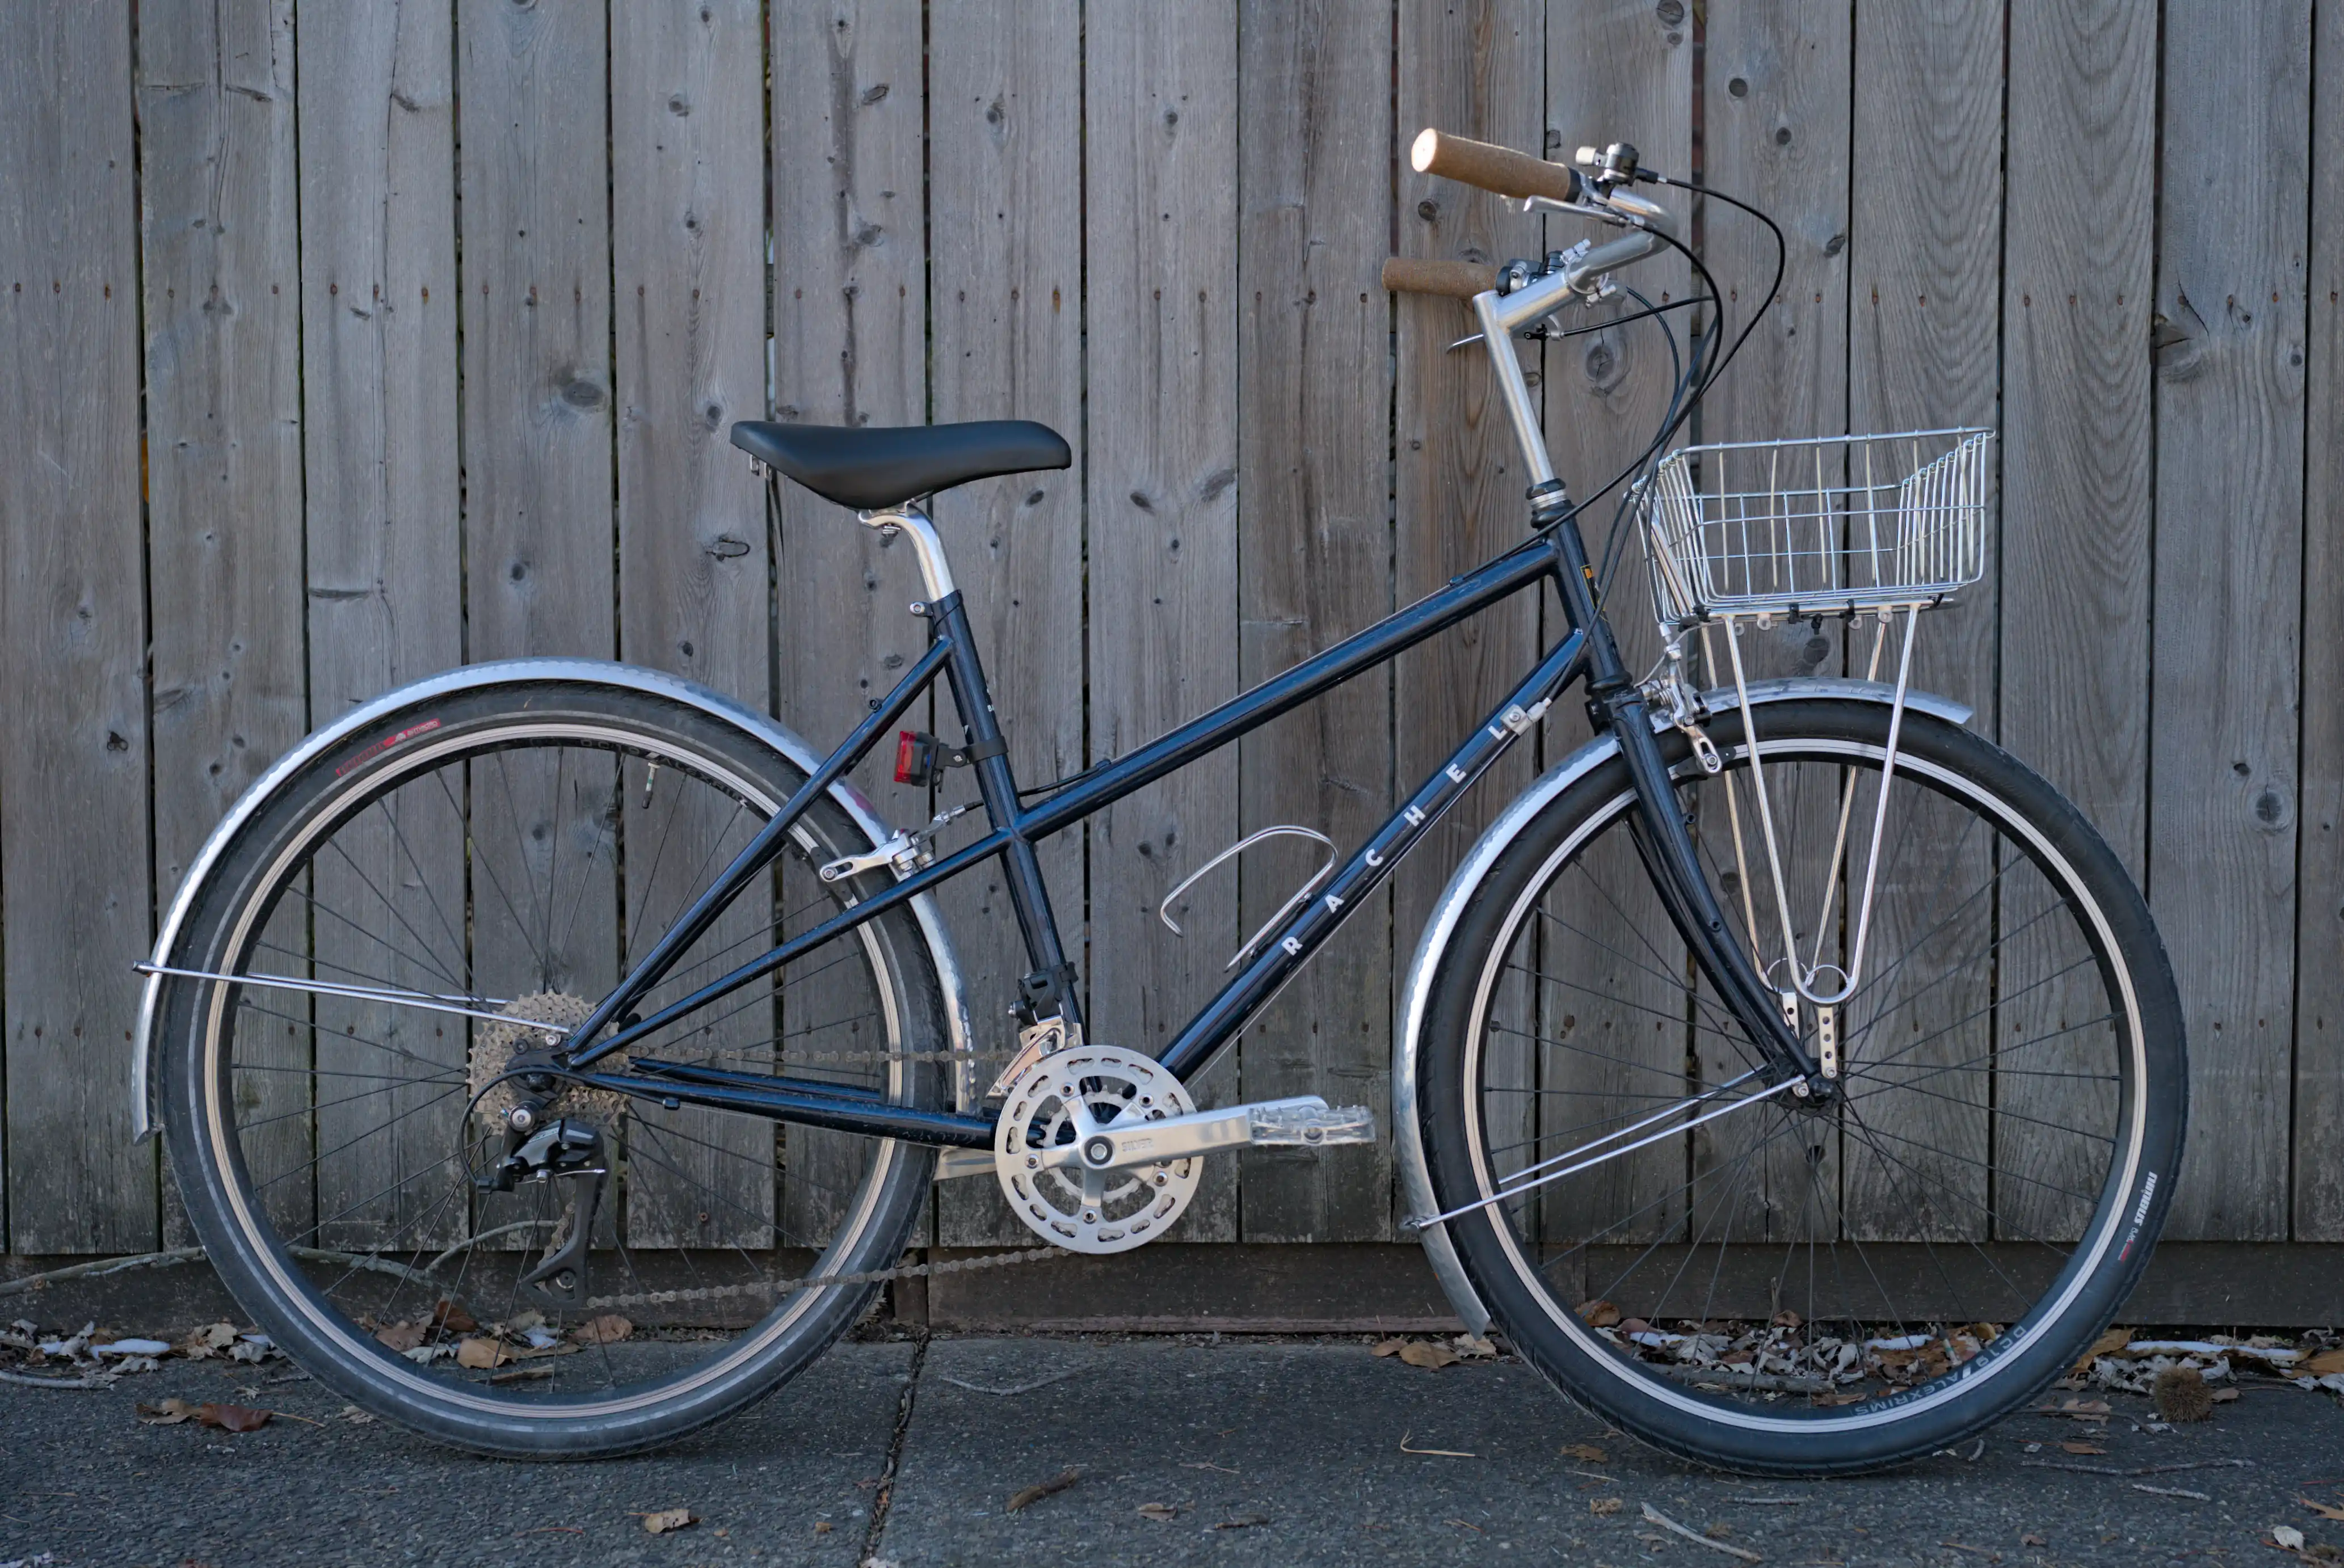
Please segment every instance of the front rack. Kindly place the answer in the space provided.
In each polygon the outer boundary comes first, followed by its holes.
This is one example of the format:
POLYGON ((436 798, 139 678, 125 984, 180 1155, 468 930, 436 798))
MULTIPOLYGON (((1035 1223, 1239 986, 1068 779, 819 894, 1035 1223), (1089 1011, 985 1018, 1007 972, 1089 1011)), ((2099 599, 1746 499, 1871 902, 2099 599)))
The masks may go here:
MULTIPOLYGON (((1918 614, 1984 576, 1993 431, 1978 427, 1689 447, 1668 455, 1640 498, 1640 518, 1655 608, 1674 671, 1682 666, 1688 633, 1698 630, 1705 663, 1716 670, 1711 628, 1721 625, 1750 760, 1746 778, 1781 942, 1779 959, 1765 951, 1737 781, 1727 780, 1728 827, 1752 955, 1795 1027, 1801 1000, 1813 1007, 1823 1073, 1838 1077, 1836 1015, 1862 985, 1889 797, 1901 734, 1918 614), (1878 680, 1894 620, 1904 620, 1892 707, 1860 889, 1844 890, 1854 916, 1853 939, 1841 962, 1826 959, 1844 875, 1854 873, 1849 852, 1858 769, 1846 769, 1828 862, 1816 893, 1813 950, 1803 956, 1749 694, 1740 635, 1746 626, 1826 616, 1877 618, 1865 677, 1878 680)), ((1720 773, 1723 763, 1688 717, 1704 770, 1720 773)), ((1672 708, 1686 712, 1686 698, 1672 673, 1672 708)))
POLYGON ((1666 632, 1735 617, 1802 618, 1935 604, 1985 573, 1992 430, 1964 428, 1689 446, 1668 455, 1648 486, 1642 513, 1656 616, 1666 632))

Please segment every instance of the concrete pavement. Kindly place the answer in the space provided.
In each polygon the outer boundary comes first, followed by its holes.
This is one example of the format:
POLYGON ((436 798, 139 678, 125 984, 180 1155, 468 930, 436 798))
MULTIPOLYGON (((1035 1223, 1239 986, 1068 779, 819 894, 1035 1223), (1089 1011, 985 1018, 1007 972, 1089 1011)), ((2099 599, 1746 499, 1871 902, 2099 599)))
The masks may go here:
POLYGON ((1697 1472, 1603 1430, 1510 1358, 1427 1371, 1370 1355, 1364 1339, 889 1338, 843 1343, 803 1377, 743 1418, 660 1454, 589 1465, 511 1465, 442 1452, 382 1422, 351 1420, 341 1402, 284 1367, 178 1362, 93 1392, 0 1387, 0 1564, 278 1564, 858 1563, 869 1556, 905 1568, 968 1564, 1662 1563, 1721 1568, 1744 1560, 1679 1539, 1643 1518, 1643 1505, 1773 1564, 2276 1564, 2269 1529, 2293 1524, 2314 1549, 2344 1534, 2299 1499, 2344 1507, 2344 1411, 2331 1396, 2257 1385, 2203 1424, 2152 1432, 2146 1402, 2119 1397, 2104 1433, 2033 1413, 2010 1418, 1971 1457, 1944 1454, 1894 1473, 1827 1483, 1753 1483, 1697 1472), (132 1403, 171 1396, 266 1405, 279 1418, 244 1436, 136 1422, 132 1403), (682 1506, 701 1522, 672 1534, 647 1534, 642 1515, 682 1506), (1013 1513, 1010 1496, 1071 1470, 1078 1480, 1013 1513), (2135 1478, 2044 1466, 2201 1465, 2135 1478), (2106 1449, 2104 1456, 2069 1455, 2062 1440, 2106 1449))

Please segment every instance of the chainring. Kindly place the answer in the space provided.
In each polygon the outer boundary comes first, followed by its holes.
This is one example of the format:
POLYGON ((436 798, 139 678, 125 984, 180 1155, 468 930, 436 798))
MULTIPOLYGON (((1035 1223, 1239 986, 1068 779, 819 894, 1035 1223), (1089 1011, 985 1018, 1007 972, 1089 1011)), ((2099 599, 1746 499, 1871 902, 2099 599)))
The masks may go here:
POLYGON ((1043 1152, 1073 1143, 1078 1134, 1071 1105, 1078 1101, 1096 1125, 1122 1125, 1188 1113, 1196 1108, 1181 1081, 1149 1056, 1113 1046, 1086 1045, 1049 1053, 1029 1065, 1009 1086, 995 1132, 995 1173, 1015 1213, 1029 1229, 1055 1245, 1083 1253, 1104 1254, 1126 1251, 1164 1236, 1192 1200, 1202 1174, 1200 1155, 1107 1171, 1045 1165, 1043 1152))

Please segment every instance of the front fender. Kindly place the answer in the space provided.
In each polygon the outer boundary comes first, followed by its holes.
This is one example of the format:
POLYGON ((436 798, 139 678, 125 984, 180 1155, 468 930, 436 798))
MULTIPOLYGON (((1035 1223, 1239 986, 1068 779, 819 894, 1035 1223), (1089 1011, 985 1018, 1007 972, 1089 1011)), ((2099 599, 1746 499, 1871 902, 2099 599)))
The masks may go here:
MULTIPOLYGON (((1617 739, 1607 736, 1590 740, 1534 781, 1490 823, 1450 878, 1423 930, 1399 993, 1391 1085, 1392 1121, 1405 1211, 1411 1216, 1438 1213, 1423 1149, 1418 1093, 1420 1039, 1430 986, 1470 896, 1501 853, 1543 809, 1618 752, 1617 739)), ((1436 1276, 1453 1308, 1470 1332, 1479 1335, 1490 1325, 1490 1314, 1463 1271, 1445 1224, 1428 1226, 1417 1232, 1436 1276)), ((1748 695, 1753 706, 1793 699, 1824 698, 1891 705, 1895 689, 1884 683, 1837 678, 1783 678, 1749 683, 1748 695)), ((1908 689, 1906 707, 1965 726, 1974 710, 1947 698, 1908 689)), ((1739 700, 1733 688, 1704 692, 1702 705, 1712 711, 1733 708, 1739 700)), ((1654 730, 1669 729, 1666 719, 1654 715, 1654 730)))
MULTIPOLYGON (((277 760, 237 800, 197 853, 160 925, 151 961, 167 965, 197 890, 236 835, 275 789, 313 757, 391 712, 420 699, 502 684, 566 678, 619 686, 684 703, 747 731, 810 775, 825 760, 823 755, 771 717, 707 688, 656 670, 611 662, 576 658, 538 658, 484 663, 442 672, 384 694, 309 736, 277 760)), ((963 980, 945 924, 932 897, 924 894, 910 900, 943 987, 953 1050, 974 1050, 963 980)), ((134 1141, 144 1141, 159 1131, 158 1083, 155 1079, 152 1041, 163 977, 150 975, 145 985, 134 1036, 134 1141)), ((875 845, 895 831, 852 783, 841 779, 828 792, 875 845)))

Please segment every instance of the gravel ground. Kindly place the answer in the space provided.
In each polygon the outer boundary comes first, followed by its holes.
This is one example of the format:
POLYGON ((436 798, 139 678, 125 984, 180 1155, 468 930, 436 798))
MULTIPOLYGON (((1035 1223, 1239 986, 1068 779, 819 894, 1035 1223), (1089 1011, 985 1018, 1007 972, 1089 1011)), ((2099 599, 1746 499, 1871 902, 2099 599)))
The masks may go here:
POLYGON ((2011 1418, 1976 1447, 1872 1478, 1813 1483, 1751 1483, 1694 1471, 1603 1430, 1510 1359, 1425 1370, 1369 1355, 1363 1341, 945 1338, 843 1344, 775 1399, 712 1433, 650 1457, 597 1464, 529 1467, 441 1452, 384 1423, 349 1420, 340 1402, 284 1367, 179 1363, 92 1392, 0 1386, 0 1561, 79 1564, 477 1563, 857 1563, 866 1551, 899 1568, 984 1563, 1564 1563, 1723 1568, 1743 1560, 1676 1537, 1644 1519, 1644 1506, 1773 1564, 2283 1564, 2265 1538, 2292 1524, 2314 1550, 2344 1535, 2300 1499, 2344 1506, 2344 1408, 2331 1396, 2257 1385, 2201 1424, 2149 1432, 2147 1402, 2118 1396, 2105 1430, 2032 1413, 2011 1418), (172 1397, 265 1405, 279 1416, 243 1436, 136 1421, 132 1402, 172 1397), (700 1516, 691 1529, 652 1536, 641 1515, 680 1506, 700 1516), (1072 1470, 1078 1480, 1013 1513, 1010 1496, 1072 1470), (2133 1478, 2044 1467, 2202 1465, 2133 1478), (2105 1448, 2104 1455, 2070 1455, 2062 1441, 2105 1448), (2153 1495, 2143 1483, 2206 1496, 2153 1495))

